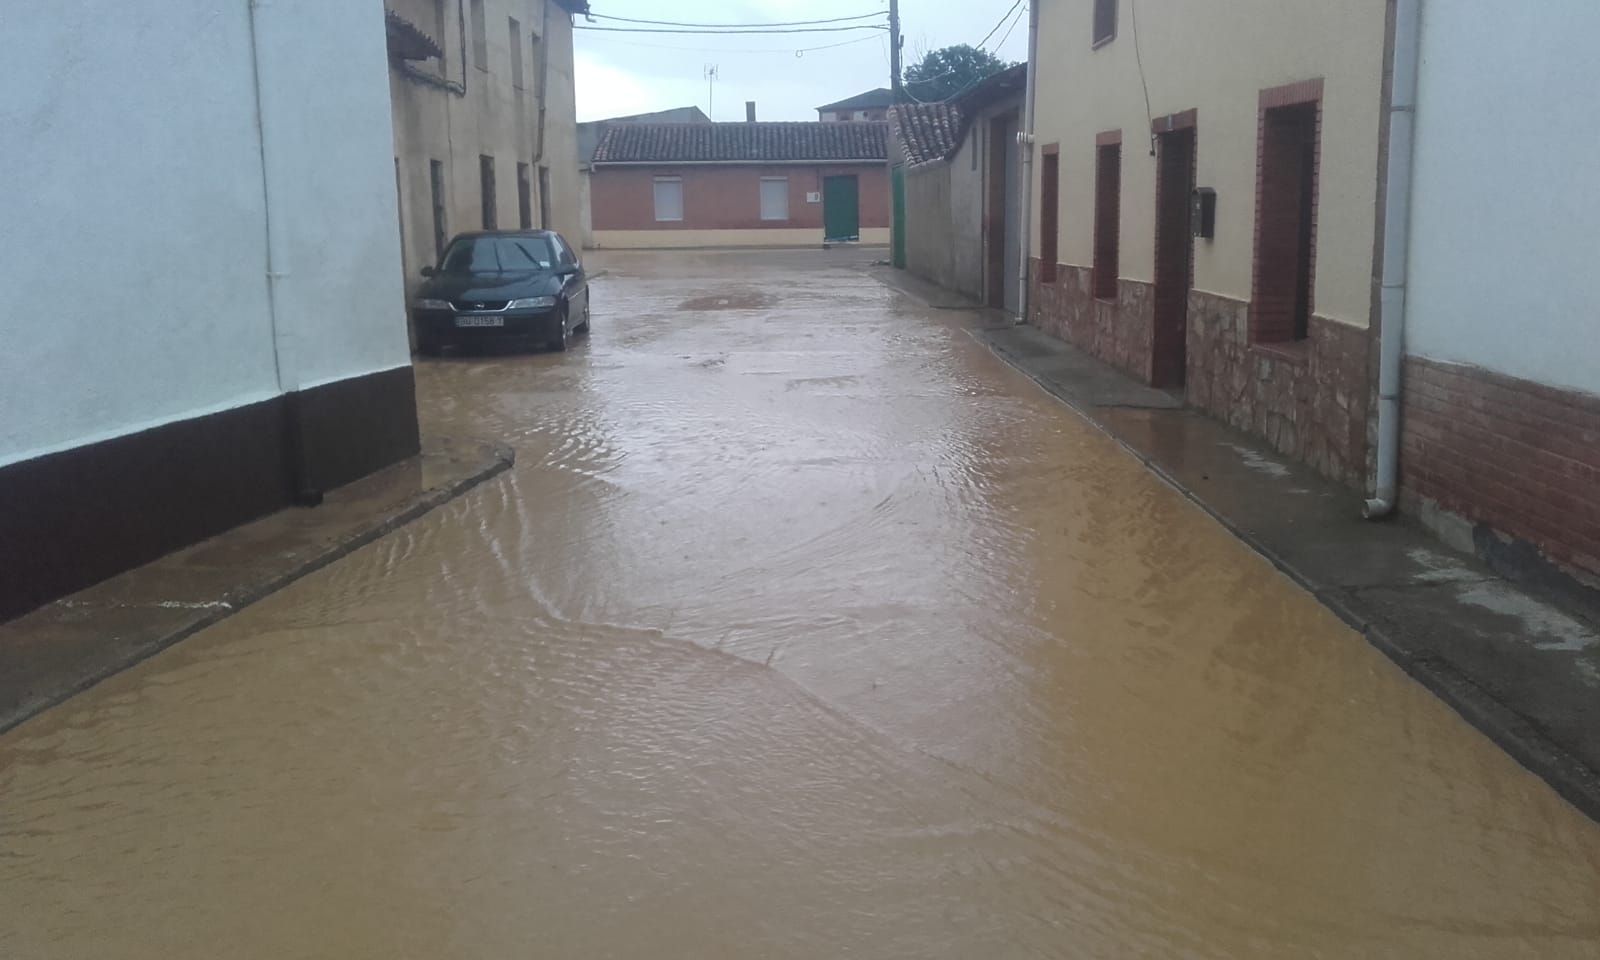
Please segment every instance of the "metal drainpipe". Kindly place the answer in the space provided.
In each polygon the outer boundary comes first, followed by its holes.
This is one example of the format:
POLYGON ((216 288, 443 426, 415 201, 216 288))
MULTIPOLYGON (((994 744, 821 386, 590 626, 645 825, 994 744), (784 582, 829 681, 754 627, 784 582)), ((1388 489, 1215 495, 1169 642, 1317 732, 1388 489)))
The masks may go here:
POLYGON ((541 22, 540 47, 541 61, 539 71, 539 79, 536 90, 537 118, 537 143, 533 158, 535 168, 544 160, 546 144, 546 125, 549 66, 551 44, 549 38, 550 6, 551 0, 543 0, 541 22))
POLYGON ((270 29, 271 0, 248 0, 253 81, 263 190, 268 310, 273 343, 277 388, 285 403, 285 427, 289 461, 286 466, 295 502, 310 505, 320 502, 322 493, 311 482, 304 450, 303 425, 297 400, 299 374, 295 360, 293 337, 280 315, 283 284, 289 277, 289 258, 283 240, 285 234, 282 211, 276 204, 275 175, 272 159, 272 123, 277 111, 271 84, 264 79, 263 52, 268 46, 263 37, 270 29))
POLYGON ((1032 213, 1032 179, 1034 136, 1034 114, 1039 14, 1038 10, 1041 0, 1029 0, 1029 20, 1028 63, 1025 88, 1023 129, 1017 134, 1021 164, 1021 186, 1019 218, 1019 253, 1018 297, 1019 311, 1016 323, 1026 323, 1029 316, 1029 259, 1031 251, 1032 213))
POLYGON ((1413 153, 1418 77, 1422 0, 1398 0, 1396 6, 1388 137, 1388 151, 1380 306, 1378 442, 1374 496, 1363 504, 1363 517, 1377 519, 1391 515, 1397 503, 1401 376, 1404 346, 1413 153))

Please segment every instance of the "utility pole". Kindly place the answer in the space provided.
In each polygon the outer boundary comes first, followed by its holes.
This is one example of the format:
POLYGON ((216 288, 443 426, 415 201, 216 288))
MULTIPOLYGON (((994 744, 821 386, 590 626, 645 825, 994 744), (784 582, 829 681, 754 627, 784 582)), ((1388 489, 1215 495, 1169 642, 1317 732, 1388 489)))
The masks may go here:
POLYGON ((902 40, 900 28, 899 5, 899 0, 889 0, 889 19, 891 70, 891 86, 894 96, 894 100, 898 102, 901 98, 902 93, 901 64, 901 52, 902 40))

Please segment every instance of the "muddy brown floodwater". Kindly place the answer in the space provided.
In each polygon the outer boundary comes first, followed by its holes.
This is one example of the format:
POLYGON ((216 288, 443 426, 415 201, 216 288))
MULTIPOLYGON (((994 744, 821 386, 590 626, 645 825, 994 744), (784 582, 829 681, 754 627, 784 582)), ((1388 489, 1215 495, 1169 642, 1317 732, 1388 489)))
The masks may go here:
POLYGON ((595 293, 594 335, 567 354, 449 358, 417 368, 425 429, 501 439, 518 449, 514 471, 0 738, 0 958, 1003 958, 1600 957, 1600 832, 1303 593, 1101 435, 991 357, 963 330, 967 315, 927 310, 875 283, 856 253, 614 255, 595 293))

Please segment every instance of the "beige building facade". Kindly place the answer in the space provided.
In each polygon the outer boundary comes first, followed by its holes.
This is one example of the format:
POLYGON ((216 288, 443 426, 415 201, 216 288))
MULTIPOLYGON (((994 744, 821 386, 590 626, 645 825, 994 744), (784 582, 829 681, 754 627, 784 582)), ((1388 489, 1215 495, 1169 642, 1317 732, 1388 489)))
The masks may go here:
POLYGON ((587 10, 586 0, 388 0, 395 163, 407 291, 419 285, 421 267, 435 263, 444 245, 455 234, 484 229, 549 228, 580 243, 582 228, 576 133, 572 17, 587 10))
POLYGON ((1335 4, 1312 0, 1140 0, 1136 12, 1130 0, 1051 0, 1040 5, 1035 103, 1029 315, 1032 322, 1155 385, 1183 390, 1188 401, 1354 487, 1366 481, 1369 329, 1373 312, 1389 4, 1335 4))

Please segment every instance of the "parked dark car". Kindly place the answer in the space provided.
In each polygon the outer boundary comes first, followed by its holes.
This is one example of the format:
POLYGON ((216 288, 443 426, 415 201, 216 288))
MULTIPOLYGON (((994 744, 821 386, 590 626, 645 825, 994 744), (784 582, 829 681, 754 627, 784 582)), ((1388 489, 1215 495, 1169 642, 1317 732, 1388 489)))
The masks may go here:
POLYGON ((445 347, 504 341, 542 342, 557 350, 566 350, 572 333, 587 333, 590 328, 590 304, 587 277, 575 252, 558 233, 546 231, 468 233, 455 237, 444 251, 437 267, 422 268, 426 279, 413 302, 413 321, 420 353, 436 355, 445 347))

